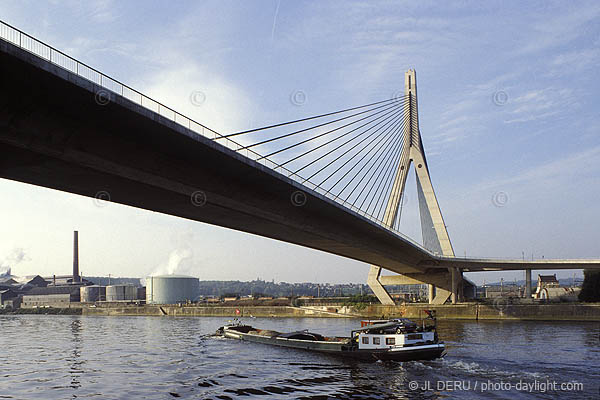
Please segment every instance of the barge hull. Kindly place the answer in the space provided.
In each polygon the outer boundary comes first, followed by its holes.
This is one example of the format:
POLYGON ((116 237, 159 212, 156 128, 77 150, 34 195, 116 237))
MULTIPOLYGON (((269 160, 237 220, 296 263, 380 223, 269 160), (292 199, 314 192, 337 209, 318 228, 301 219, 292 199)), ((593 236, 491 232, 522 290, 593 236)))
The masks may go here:
POLYGON ((415 346, 396 349, 392 351, 387 350, 361 350, 353 349, 349 342, 334 342, 314 341, 298 340, 256 335, 232 331, 225 331, 224 336, 226 337, 258 343, 298 349, 314 351, 335 356, 364 361, 402 361, 425 360, 432 360, 441 357, 445 351, 445 347, 443 343, 429 345, 415 346))

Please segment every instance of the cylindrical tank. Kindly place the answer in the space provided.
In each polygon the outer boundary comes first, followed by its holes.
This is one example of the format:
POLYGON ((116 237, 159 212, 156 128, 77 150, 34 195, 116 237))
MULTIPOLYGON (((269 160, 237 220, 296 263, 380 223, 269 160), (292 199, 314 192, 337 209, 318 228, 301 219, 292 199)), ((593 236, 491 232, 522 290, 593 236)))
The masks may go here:
POLYGON ((194 301, 197 299, 199 290, 199 279, 194 277, 179 275, 164 275, 160 276, 154 276, 146 278, 146 304, 174 304, 189 301, 194 301))
POLYGON ((132 285, 112 285, 106 287, 106 301, 114 301, 137 300, 137 287, 132 285))
POLYGON ((80 288, 80 296, 81 302, 93 302, 105 300, 106 296, 106 287, 97 285, 93 285, 89 286, 84 286, 80 288))

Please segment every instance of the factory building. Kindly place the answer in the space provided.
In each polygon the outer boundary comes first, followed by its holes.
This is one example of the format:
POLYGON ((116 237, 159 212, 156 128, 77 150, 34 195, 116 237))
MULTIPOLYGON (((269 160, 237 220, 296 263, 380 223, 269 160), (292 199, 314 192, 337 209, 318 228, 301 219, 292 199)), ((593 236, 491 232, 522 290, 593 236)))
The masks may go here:
POLYGON ((49 284, 42 277, 38 275, 21 277, 13 276, 11 275, 0 278, 0 290, 12 289, 13 291, 20 292, 24 292, 31 289, 35 287, 44 287, 49 284))
POLYGON ((118 302, 130 302, 145 299, 145 289, 130 284, 124 285, 113 285, 105 286, 95 285, 81 276, 79 268, 78 231, 74 231, 73 242, 73 267, 71 275, 54 275, 44 278, 38 275, 23 277, 12 276, 10 269, 0 275, 0 307, 6 307, 17 308, 21 306, 25 308, 50 307, 62 308, 69 307, 73 303, 118 302))
POLYGON ((154 276, 146 278, 146 304, 172 304, 196 301, 199 293, 199 279, 193 277, 181 275, 164 275, 160 276, 154 276))
POLYGON ((74 282, 74 279, 72 275, 54 275, 52 276, 46 276, 43 278, 46 282, 48 286, 52 285, 52 286, 75 285, 89 285, 94 284, 88 280, 81 277, 79 282, 74 282))
POLYGON ((0 306, 2 307, 6 307, 10 306, 12 309, 13 305, 13 299, 17 297, 17 293, 10 289, 3 289, 5 290, 0 290, 0 306))
POLYGON ((23 295, 22 306, 27 308, 36 307, 69 307, 71 303, 80 301, 80 288, 76 286, 50 286, 46 287, 40 287, 32 289, 23 295))

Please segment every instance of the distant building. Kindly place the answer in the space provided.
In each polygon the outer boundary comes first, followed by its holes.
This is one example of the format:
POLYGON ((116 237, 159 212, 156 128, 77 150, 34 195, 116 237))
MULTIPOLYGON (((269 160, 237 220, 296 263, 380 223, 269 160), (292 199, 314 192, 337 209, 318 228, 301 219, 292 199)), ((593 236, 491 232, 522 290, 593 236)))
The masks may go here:
MULTIPOLYGON (((45 287, 47 284, 42 277, 37 275, 33 276, 22 277, 10 276, 5 276, 0 279, 0 290, 9 290, 16 295, 14 297, 18 297, 37 287, 45 287)), ((15 304, 19 304, 18 300, 15 304)))
POLYGON ((145 286, 143 287, 138 287, 137 290, 137 299, 140 300, 146 300, 146 288, 145 286))
POLYGON ((69 307, 71 303, 80 302, 80 286, 49 286, 47 287, 41 287, 32 289, 23 295, 22 307, 28 308, 44 306, 57 307, 69 307))
POLYGON ((492 285, 484 287, 485 291, 485 297, 488 298, 511 297, 516 298, 522 296, 522 290, 520 286, 514 285, 492 285))
POLYGON ((4 278, 0 278, 0 286, 9 286, 16 285, 19 283, 12 277, 2 277, 4 278))
POLYGON ((556 274, 552 275, 538 275, 538 288, 543 287, 558 287, 560 286, 559 282, 556 277, 556 274))
POLYGON ((19 296, 3 301, 3 307, 6 308, 16 309, 20 307, 22 301, 22 297, 20 296, 19 296))
POLYGON ((550 297, 554 297, 555 291, 553 290, 548 291, 547 289, 552 288, 561 288, 555 274, 553 275, 538 275, 537 286, 536 290, 533 296, 536 299, 549 299, 550 297))
POLYGON ((573 288, 561 287, 555 273, 554 275, 538 275, 538 283, 534 297, 535 299, 542 300, 552 300, 573 301, 577 301, 577 298, 580 288, 573 288))
POLYGON ((90 281, 79 276, 79 281, 75 282, 74 283, 74 279, 73 275, 55 275, 43 278, 48 285, 56 286, 60 286, 76 284, 82 286, 91 285, 94 284, 90 281))
POLYGON ((404 293, 393 293, 389 295, 396 301, 410 302, 418 300, 419 296, 417 293, 406 292, 404 293))
POLYGON ((21 278, 18 279, 19 283, 26 285, 28 285, 38 287, 46 287, 48 283, 41 276, 37 275, 31 275, 33 276, 28 276, 21 278))
POLYGON ((10 304, 12 308, 12 300, 19 295, 12 290, 10 289, 6 289, 4 290, 0 290, 0 306, 5 307, 10 303, 10 304))
POLYGON ((578 300, 578 295, 582 288, 558 287, 544 287, 537 291, 536 290, 535 298, 539 300, 545 300, 552 301, 550 300, 569 301, 574 302, 578 300))

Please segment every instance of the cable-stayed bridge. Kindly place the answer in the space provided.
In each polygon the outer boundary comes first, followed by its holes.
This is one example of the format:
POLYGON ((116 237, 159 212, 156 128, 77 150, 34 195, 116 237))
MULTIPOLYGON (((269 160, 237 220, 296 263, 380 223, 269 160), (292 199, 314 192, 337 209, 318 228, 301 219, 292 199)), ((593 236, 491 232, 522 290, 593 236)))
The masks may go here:
POLYGON ((411 70, 406 73, 404 94, 393 98, 242 132, 220 134, 18 30, 0 22, 0 78, 2 82, 0 105, 0 177, 133 206, 251 233, 337 254, 371 264, 368 282, 383 303, 392 302, 384 284, 429 283, 431 302, 460 301, 463 272, 508 269, 600 268, 600 260, 502 260, 461 258, 455 257, 433 188, 419 130, 416 73, 411 70), (398 231, 407 174, 412 166, 416 174, 423 244, 416 243, 398 231), (381 268, 396 272, 395 276, 381 276, 381 268))

